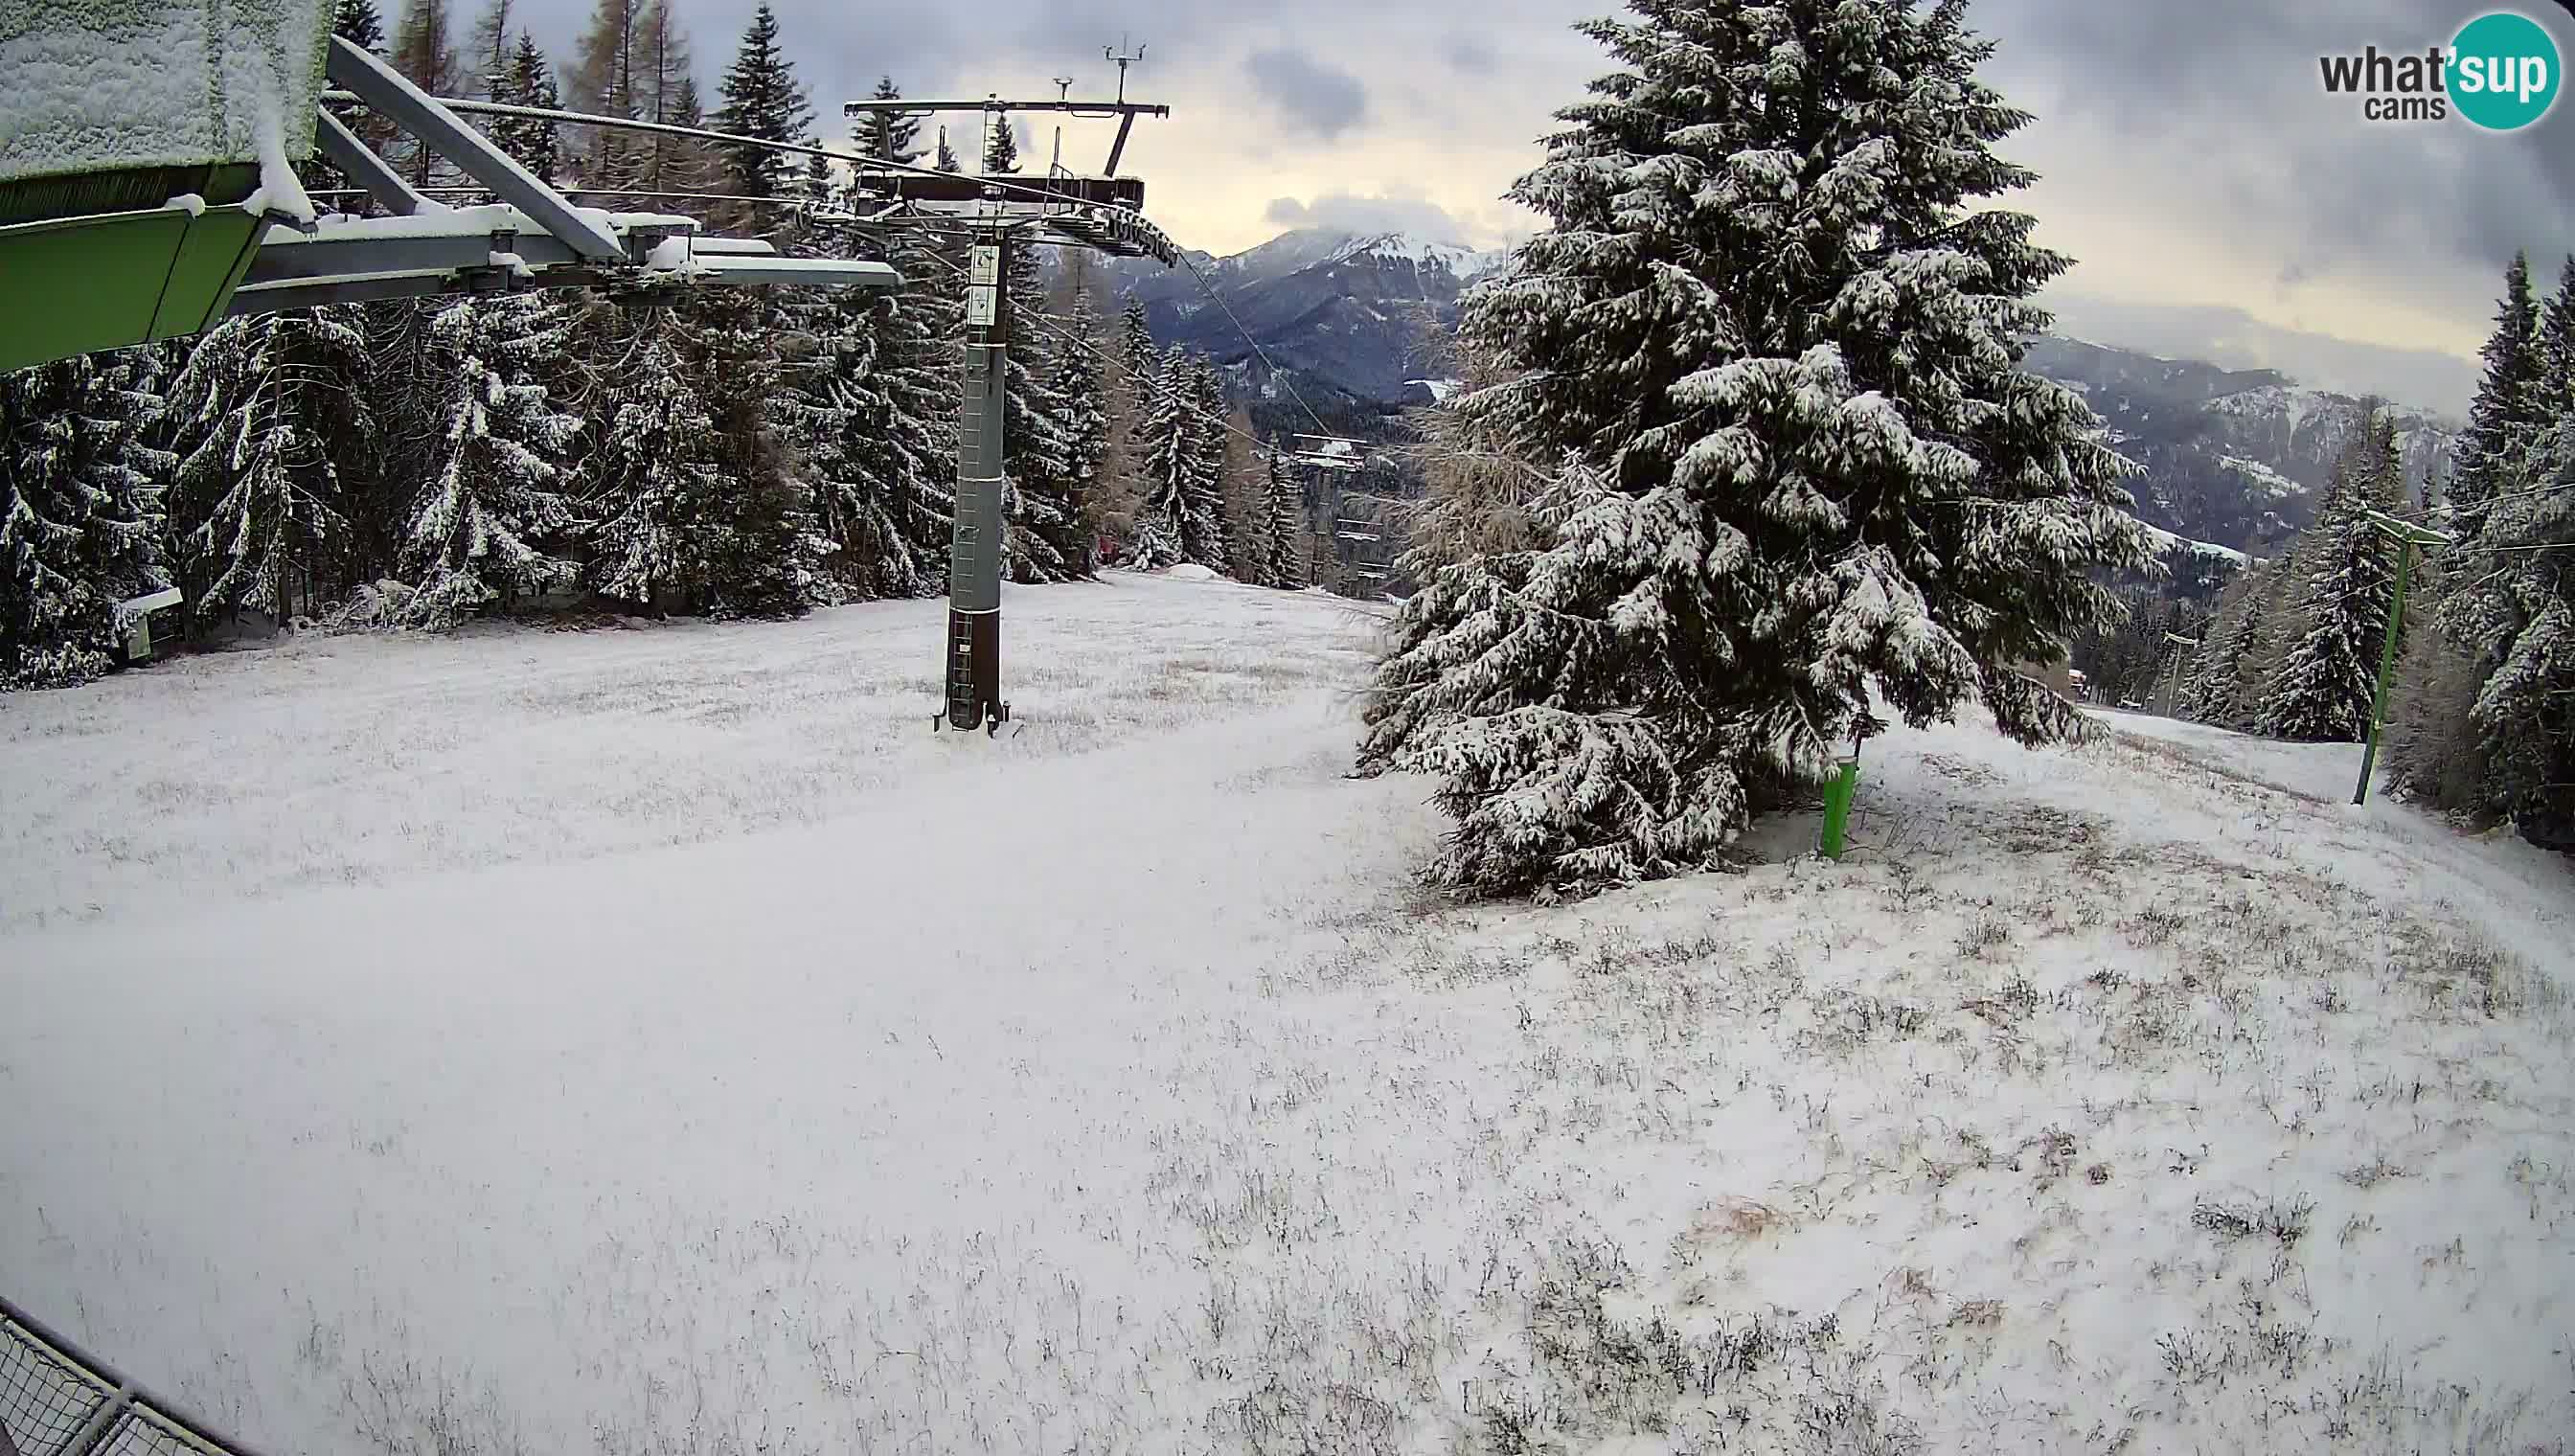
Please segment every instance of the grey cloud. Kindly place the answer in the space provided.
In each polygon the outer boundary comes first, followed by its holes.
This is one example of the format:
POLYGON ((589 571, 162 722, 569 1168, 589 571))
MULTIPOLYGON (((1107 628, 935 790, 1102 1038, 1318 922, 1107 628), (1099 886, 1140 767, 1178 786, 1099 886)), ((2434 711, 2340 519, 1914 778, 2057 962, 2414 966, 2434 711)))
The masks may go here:
MULTIPOLYGON (((2024 136, 2056 166, 2114 167, 2164 207, 2190 207, 2216 240, 2252 258, 2295 259, 2315 276, 2354 269, 2411 281, 2412 301, 2439 312, 2480 311, 2510 253, 2575 236, 2575 113, 2560 113, 2523 135, 2493 136, 2459 125, 2364 122, 2356 102, 2323 94, 2316 58, 2376 45, 2385 51, 2413 51, 2438 42, 2489 5, 2480 0, 2341 0, 2334 4, 2247 4, 2240 0, 2158 0, 2152 6, 2040 0, 1983 0, 1974 22, 2001 45, 1987 72, 1998 88, 2042 113, 2024 136)), ((2575 56, 2575 25, 2547 12, 2561 45, 2575 56)))
MULTIPOLYGON (((1240 24, 1223 8, 1186 0, 989 0, 981 6, 896 6, 840 0, 774 0, 788 54, 812 93, 820 125, 833 134, 842 129, 839 102, 866 95, 880 74, 891 75, 909 96, 974 100, 992 87, 996 70, 1077 77, 1079 92, 1113 93, 1118 69, 1102 55, 1107 46, 1145 44, 1146 54, 1132 89, 1147 92, 1157 71, 1206 66, 1240 24)), ((753 0, 672 0, 693 43, 702 85, 712 91, 752 15, 753 0)), ((592 8, 592 0, 516 0, 513 11, 557 60, 568 60, 574 39, 592 8)), ((380 0, 390 30, 400 0, 380 0)))
MULTIPOLYGON (((2372 125, 2321 92, 2314 58, 2374 43, 2389 50, 2429 44, 2495 0, 1974 0, 1972 22, 2001 46, 1985 73, 2040 118, 2007 147, 2046 174, 2115 180, 2135 214, 2183 219, 2260 280, 2303 269, 2311 286, 2368 276, 2432 313, 2482 321, 2503 262, 2516 247, 2551 257, 2575 236, 2575 102, 2525 136, 2491 137, 2457 125, 2372 125)), ((975 97, 1009 77, 1076 76, 1079 92, 1108 91, 1117 78, 1101 49, 1127 41, 1147 46, 1131 88, 1145 99, 1191 100, 1184 125, 1246 166, 1263 146, 1324 142, 1356 153, 1388 130, 1533 148, 1552 108, 1574 100, 1607 59, 1568 28, 1579 17, 1617 10, 1616 0, 1479 0, 1469 27, 1452 6, 1379 0, 1302 0, 1292 18, 1197 0, 987 0, 978 8, 777 0, 786 40, 828 136, 842 132, 838 105, 889 73, 913 96, 975 97), (1225 106, 1194 98, 1246 80, 1259 105, 1225 106), (1325 55, 1320 38, 1365 38, 1325 55)), ((1310 225, 1430 229, 1439 221, 1398 200, 1364 197, 1384 184, 1364 174, 1348 180, 1350 199, 1295 202, 1310 225)), ((695 43, 701 82, 711 93, 751 12, 752 0, 673 0, 695 43)), ((516 0, 523 20, 563 60, 593 0, 516 0)), ((2575 61, 2575 25, 2553 5, 2524 6, 2556 31, 2575 61)), ((1051 140, 1051 122, 1029 116, 1032 162, 1051 140)), ((1158 182, 1171 197, 1194 182, 1177 173, 1158 182)), ((2175 297, 2200 291, 2190 277, 2175 278, 2175 297)))
POLYGON ((1467 33, 1458 33, 1450 36, 1443 47, 1443 55, 1449 66, 1458 72, 1478 75, 1491 72, 1496 64, 1496 56, 1489 44, 1480 36, 1467 33))
POLYGON ((1271 47, 1252 52, 1245 64, 1256 91, 1275 106, 1289 124, 1324 140, 1332 140, 1364 120, 1367 92, 1357 79, 1344 70, 1316 60, 1296 48, 1271 47))
POLYGON ((2169 357, 2198 359, 2227 368, 2274 368, 2304 383, 2348 393, 2374 393, 2402 404, 2463 416, 2478 375, 2474 363, 2439 351, 2397 349, 2267 325, 2233 308, 2141 305, 2052 292, 2043 301, 2055 312, 2060 330, 2169 357))
POLYGON ((1402 232, 1432 242, 1461 243, 1465 232, 1444 208, 1423 199, 1386 196, 1363 196, 1341 193, 1324 195, 1307 202, 1290 197, 1275 198, 1265 211, 1265 220, 1284 229, 1325 228, 1354 233, 1402 232))

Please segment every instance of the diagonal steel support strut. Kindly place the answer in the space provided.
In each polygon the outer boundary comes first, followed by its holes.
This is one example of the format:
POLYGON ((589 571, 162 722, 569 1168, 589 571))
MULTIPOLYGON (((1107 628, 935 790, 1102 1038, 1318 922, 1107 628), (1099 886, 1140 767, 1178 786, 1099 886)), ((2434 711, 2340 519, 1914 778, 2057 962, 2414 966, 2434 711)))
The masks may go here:
POLYGON ((424 94, 375 56, 334 34, 328 54, 328 79, 397 123, 503 201, 523 211, 581 255, 594 262, 627 262, 626 252, 616 236, 438 102, 424 94))
POLYGON ((448 210, 446 205, 423 197, 355 136, 340 119, 326 110, 317 112, 317 141, 326 156, 390 213, 401 217, 448 210))

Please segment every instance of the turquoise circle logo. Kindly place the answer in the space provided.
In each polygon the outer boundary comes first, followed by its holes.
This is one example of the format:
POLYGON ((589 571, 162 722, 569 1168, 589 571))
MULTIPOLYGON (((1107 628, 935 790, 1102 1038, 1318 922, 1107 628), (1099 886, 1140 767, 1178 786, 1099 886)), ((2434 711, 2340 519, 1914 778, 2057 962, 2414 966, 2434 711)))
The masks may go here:
POLYGON ((2552 35, 2536 21, 2514 12, 2491 12, 2469 22, 2454 37, 2444 79, 2450 102, 2464 119, 2479 128, 2499 132, 2517 131, 2538 122, 2550 112, 2560 89, 2560 55, 2552 35))

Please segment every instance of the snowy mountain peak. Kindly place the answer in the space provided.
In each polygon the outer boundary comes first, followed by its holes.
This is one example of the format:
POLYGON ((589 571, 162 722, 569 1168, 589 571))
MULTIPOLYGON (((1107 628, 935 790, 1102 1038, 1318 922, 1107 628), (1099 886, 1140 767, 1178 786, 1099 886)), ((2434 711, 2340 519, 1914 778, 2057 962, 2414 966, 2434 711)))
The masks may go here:
POLYGON ((1351 237, 1325 261, 1336 264, 1364 256, 1378 259, 1408 261, 1416 265, 1439 265, 1462 283, 1482 274, 1501 260, 1503 254, 1483 252, 1458 244, 1425 240, 1406 233, 1395 232, 1351 237))

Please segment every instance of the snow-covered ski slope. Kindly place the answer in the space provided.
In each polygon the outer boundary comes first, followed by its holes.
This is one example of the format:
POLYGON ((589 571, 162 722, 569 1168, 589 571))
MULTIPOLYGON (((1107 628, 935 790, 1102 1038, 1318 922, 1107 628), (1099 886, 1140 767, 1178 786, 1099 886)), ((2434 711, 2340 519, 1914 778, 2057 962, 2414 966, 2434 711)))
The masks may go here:
POLYGON ((1812 817, 1767 825, 1769 864, 1552 907, 1439 908, 1405 882, 1440 827, 1417 780, 1343 778, 1369 623, 1333 599, 1127 576, 1007 599, 1017 737, 933 735, 941 603, 857 606, 795 624, 340 640, 168 665, 77 692, 0 698, 0 1284, 132 1373, 271 1452, 2448 1451, 2546 1451, 2575 1425, 2574 1018, 2564 985, 2570 897, 2563 867, 2510 841, 2457 839, 2398 805, 2338 803, 2353 750, 2264 748, 2197 731, 2026 752, 1969 726, 1871 742, 1848 861, 1797 860, 1812 817))

